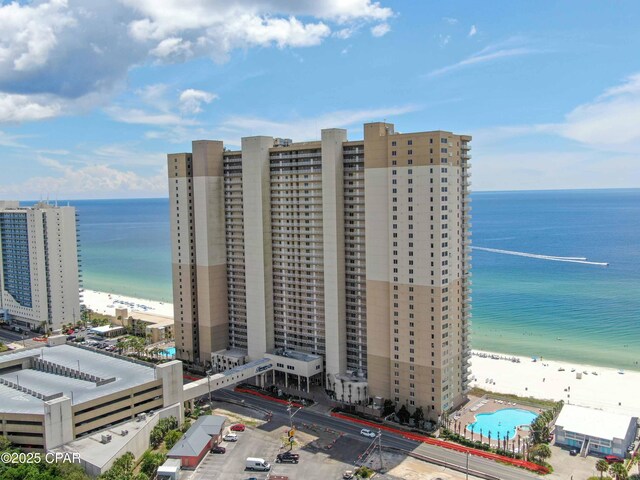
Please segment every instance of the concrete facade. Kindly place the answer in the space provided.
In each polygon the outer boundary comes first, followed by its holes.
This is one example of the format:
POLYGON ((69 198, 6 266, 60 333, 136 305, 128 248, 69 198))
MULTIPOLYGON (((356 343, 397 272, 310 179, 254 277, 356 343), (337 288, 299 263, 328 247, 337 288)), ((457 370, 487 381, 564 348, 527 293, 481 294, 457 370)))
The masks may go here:
MULTIPOLYGON (((222 151, 224 199, 213 206, 218 212, 208 217, 193 211, 194 224, 186 222, 181 210, 171 207, 174 261, 180 261, 180 246, 203 242, 194 231, 221 227, 225 233, 226 263, 226 304, 205 299, 221 292, 199 287, 200 276, 197 272, 188 285, 180 275, 174 275, 174 303, 176 307, 176 341, 182 330, 186 333, 177 357, 186 360, 214 355, 214 364, 224 361, 224 350, 210 347, 228 342, 228 348, 245 352, 249 361, 273 354, 278 349, 323 357, 321 383, 342 402, 365 402, 376 395, 413 409, 421 405, 431 419, 463 402, 468 384, 470 305, 470 226, 469 137, 442 131, 398 134, 391 123, 364 124, 364 140, 348 141, 345 129, 323 129, 320 141, 294 143, 286 139, 267 137, 242 138, 242 151, 222 151), (228 331, 207 331, 193 327, 201 321, 200 306, 216 304, 217 318, 228 318, 228 331), (195 311, 184 308, 195 294, 195 311)), ((191 159, 192 153, 168 155, 172 203, 181 191, 175 175, 181 168, 177 159, 191 159)), ((188 188, 183 190, 186 203, 203 204, 203 199, 190 200, 188 188)))
POLYGON ((0 356, 0 434, 5 436, 18 447, 29 450, 48 450, 102 430, 106 427, 133 419, 139 414, 178 404, 178 415, 182 421, 183 386, 181 361, 174 361, 156 366, 71 345, 56 345, 53 341, 50 347, 23 350, 0 356))
POLYGON ((0 319, 27 328, 42 328, 47 331, 59 330, 63 324, 77 321, 80 317, 80 284, 76 212, 74 207, 60 207, 41 202, 32 207, 20 207, 18 202, 0 202, 0 319))

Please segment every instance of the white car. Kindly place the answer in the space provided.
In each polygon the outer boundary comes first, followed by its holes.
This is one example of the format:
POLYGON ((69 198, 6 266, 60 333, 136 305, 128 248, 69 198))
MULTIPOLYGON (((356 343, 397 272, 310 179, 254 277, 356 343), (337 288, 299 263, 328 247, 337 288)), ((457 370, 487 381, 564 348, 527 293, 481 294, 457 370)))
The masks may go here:
POLYGON ((227 433, 223 438, 224 441, 231 442, 235 442, 239 439, 238 438, 237 434, 233 433, 227 433))
POLYGON ((364 428, 360 430, 360 435, 370 438, 374 438, 378 435, 372 431, 368 429, 364 428))

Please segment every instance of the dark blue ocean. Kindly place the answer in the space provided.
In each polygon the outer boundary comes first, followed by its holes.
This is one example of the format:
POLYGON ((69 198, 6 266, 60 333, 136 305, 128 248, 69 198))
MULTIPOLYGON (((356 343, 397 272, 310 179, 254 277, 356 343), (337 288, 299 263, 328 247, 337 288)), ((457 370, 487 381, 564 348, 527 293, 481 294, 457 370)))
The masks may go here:
MULTIPOLYGON (((538 191, 534 192, 485 192, 473 194, 473 246, 553 256, 586 257, 591 261, 609 263, 608 267, 554 261, 473 250, 473 348, 522 355, 533 355, 597 365, 639 369, 640 353, 640 190, 629 190, 538 191)), ((163 301, 171 301, 170 243, 167 199, 73 201, 79 212, 85 288, 163 301)))

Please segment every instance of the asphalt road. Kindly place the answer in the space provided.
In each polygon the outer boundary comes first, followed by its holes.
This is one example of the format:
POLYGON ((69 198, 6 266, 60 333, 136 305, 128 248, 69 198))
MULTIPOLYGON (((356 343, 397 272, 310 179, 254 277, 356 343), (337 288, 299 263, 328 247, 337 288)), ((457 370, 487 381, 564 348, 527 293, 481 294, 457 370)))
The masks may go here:
MULTIPOLYGON (((382 445, 399 448, 465 468, 467 461, 467 455, 452 450, 407 439, 399 434, 382 431, 382 445)), ((360 435, 361 426, 355 423, 350 422, 308 409, 302 409, 294 415, 294 424, 308 423, 313 424, 343 432, 350 438, 363 443, 363 448, 371 441, 360 435)), ((501 464, 487 459, 469 455, 469 469, 489 474, 502 480, 528 480, 539 479, 538 475, 519 468, 501 464)), ((255 406, 267 409, 273 413, 272 423, 278 424, 289 424, 289 417, 286 410, 286 406, 248 394, 239 393, 231 390, 223 389, 215 392, 216 397, 243 401, 247 407, 255 406)))

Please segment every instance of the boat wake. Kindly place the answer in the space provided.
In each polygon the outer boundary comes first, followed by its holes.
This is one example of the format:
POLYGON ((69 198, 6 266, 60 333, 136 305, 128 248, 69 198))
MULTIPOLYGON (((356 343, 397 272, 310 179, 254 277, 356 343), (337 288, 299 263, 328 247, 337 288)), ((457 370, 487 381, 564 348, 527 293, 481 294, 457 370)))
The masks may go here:
POLYGON ((610 263, 589 261, 586 257, 572 257, 556 256, 537 254, 490 248, 484 247, 472 246, 472 249, 481 251, 525 257, 553 261, 584 264, 588 265, 605 266, 609 266, 610 263))

